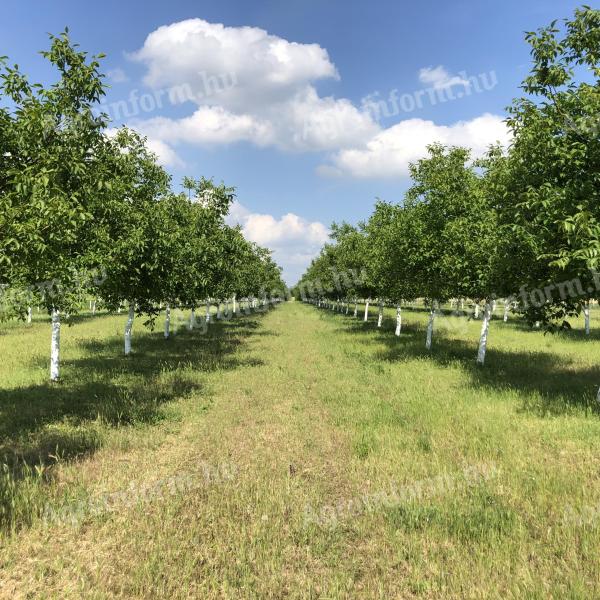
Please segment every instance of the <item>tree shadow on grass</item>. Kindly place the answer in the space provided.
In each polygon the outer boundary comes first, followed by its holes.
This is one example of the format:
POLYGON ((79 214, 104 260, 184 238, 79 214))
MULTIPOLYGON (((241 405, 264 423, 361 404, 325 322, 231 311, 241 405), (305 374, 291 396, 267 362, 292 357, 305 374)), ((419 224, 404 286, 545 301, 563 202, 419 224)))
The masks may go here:
MULTIPOLYGON (((49 464, 58 459, 76 459, 94 452, 101 444, 100 426, 115 427, 136 424, 153 424, 164 418, 164 404, 195 392, 203 392, 202 374, 218 370, 230 370, 242 366, 263 364, 259 358, 240 355, 236 350, 252 336, 266 334, 260 322, 264 314, 256 313, 227 321, 215 321, 203 335, 200 331, 180 331, 166 341, 162 333, 145 331, 137 322, 133 340, 134 354, 128 357, 123 356, 122 339, 113 336, 105 340, 86 340, 78 343, 84 357, 62 363, 62 381, 9 389, 0 389, 0 461, 15 466, 49 464)), ((45 360, 34 363, 34 367, 48 367, 45 360)))
MULTIPOLYGON (((600 367, 581 366, 574 358, 540 350, 524 351, 507 351, 489 346, 486 355, 486 361, 483 367, 476 364, 478 340, 468 341, 456 338, 439 328, 435 333, 431 352, 425 349, 425 323, 411 323, 403 325, 401 338, 394 336, 394 328, 389 322, 379 329, 371 322, 355 321, 341 325, 340 330, 354 337, 364 335, 363 342, 367 344, 377 341, 385 346, 385 350, 374 353, 375 360, 394 362, 420 358, 430 360, 443 367, 458 366, 469 375, 472 386, 493 390, 509 390, 518 392, 522 400, 521 411, 543 416, 554 416, 568 413, 575 409, 582 409, 590 413, 600 413, 595 399, 600 379, 600 367)), ((588 341, 584 333, 575 330, 555 334, 566 340, 582 343, 588 341)), ((536 335, 544 335, 517 322, 503 324, 503 326, 531 332, 536 335)), ((594 339, 600 339, 597 332, 594 339)))

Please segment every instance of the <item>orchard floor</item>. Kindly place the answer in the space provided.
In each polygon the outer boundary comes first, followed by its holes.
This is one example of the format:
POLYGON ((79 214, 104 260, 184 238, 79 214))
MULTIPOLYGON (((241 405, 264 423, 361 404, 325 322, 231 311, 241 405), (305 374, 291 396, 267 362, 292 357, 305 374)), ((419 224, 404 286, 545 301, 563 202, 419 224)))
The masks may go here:
POLYGON ((550 337, 514 321, 493 320, 485 368, 475 367, 479 322, 450 316, 437 320, 432 353, 424 351, 425 313, 405 310, 401 338, 393 335, 394 310, 387 310, 383 329, 376 329, 374 309, 369 322, 291 301, 267 312, 212 325, 207 333, 181 331, 169 340, 135 322, 133 357, 120 355, 125 315, 82 316, 63 330, 63 378, 60 384, 47 384, 49 323, 39 318, 32 325, 10 324, 0 328, 0 453, 7 466, 0 476, 0 507, 3 523, 0 544, 0 596, 6 598, 586 598, 600 597, 600 417, 594 403, 600 379, 600 336, 597 330, 586 340, 580 329, 550 337))

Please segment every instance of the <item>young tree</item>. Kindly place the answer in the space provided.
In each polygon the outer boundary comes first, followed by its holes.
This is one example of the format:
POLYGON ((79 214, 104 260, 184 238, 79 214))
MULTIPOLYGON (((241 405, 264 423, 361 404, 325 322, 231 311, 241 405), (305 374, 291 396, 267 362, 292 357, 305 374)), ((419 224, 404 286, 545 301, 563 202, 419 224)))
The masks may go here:
POLYGON ((62 314, 77 312, 79 291, 87 283, 89 273, 98 267, 102 251, 96 240, 96 215, 99 209, 98 192, 106 183, 100 161, 98 149, 105 141, 102 131, 105 125, 103 117, 94 117, 93 108, 105 92, 99 69, 100 56, 90 58, 71 43, 66 32, 57 37, 51 36, 50 50, 41 53, 58 70, 59 80, 49 87, 31 84, 17 68, 5 67, 0 76, 0 94, 6 97, 11 108, 2 111, 0 127, 10 130, 8 152, 2 152, 3 170, 2 219, 0 262, 9 270, 11 282, 34 289, 38 292, 39 302, 52 314, 51 380, 59 378, 60 327, 62 314))

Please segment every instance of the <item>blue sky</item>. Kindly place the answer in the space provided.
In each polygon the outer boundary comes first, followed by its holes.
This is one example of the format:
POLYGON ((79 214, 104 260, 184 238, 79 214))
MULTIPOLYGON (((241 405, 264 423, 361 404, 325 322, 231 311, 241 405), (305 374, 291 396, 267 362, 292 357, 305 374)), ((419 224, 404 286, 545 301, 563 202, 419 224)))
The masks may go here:
POLYGON ((240 223, 248 237, 272 248, 288 282, 293 283, 325 240, 330 222, 344 220, 355 222, 368 216, 376 197, 399 202, 407 185, 407 164, 422 155, 425 145, 434 140, 471 146, 477 154, 490 142, 508 140, 503 121, 505 107, 518 92, 518 85, 529 69, 529 52, 522 33, 570 15, 579 3, 567 1, 393 1, 323 0, 117 1, 90 4, 68 0, 45 2, 4 0, 0 9, 0 55, 6 55, 34 80, 48 82, 53 75, 36 52, 47 47, 47 32, 58 33, 67 25, 74 40, 91 53, 106 52, 104 67, 110 87, 105 107, 116 119, 115 126, 126 124, 142 131, 178 184, 184 174, 211 176, 237 188, 238 198, 230 219, 240 223))

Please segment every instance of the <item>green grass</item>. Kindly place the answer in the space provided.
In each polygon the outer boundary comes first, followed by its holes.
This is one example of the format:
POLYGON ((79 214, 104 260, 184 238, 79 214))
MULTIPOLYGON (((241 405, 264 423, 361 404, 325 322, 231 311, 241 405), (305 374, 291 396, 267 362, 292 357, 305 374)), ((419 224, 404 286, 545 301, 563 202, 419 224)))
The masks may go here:
POLYGON ((40 317, 30 326, 9 323, 0 330, 0 452, 6 466, 0 474, 0 507, 3 523, 0 557, 0 597, 93 598, 583 598, 600 597, 600 488, 599 484, 600 422, 594 396, 600 381, 600 337, 597 330, 586 340, 577 321, 574 331, 548 337, 517 322, 492 321, 485 369, 474 365, 480 322, 446 317, 437 321, 432 353, 424 350, 426 313, 405 310, 402 336, 393 336, 394 310, 387 309, 383 329, 375 328, 376 306, 368 322, 291 301, 271 311, 212 325, 207 335, 184 332, 165 342, 160 321, 154 334, 134 325, 134 357, 122 357, 123 315, 81 317, 63 331, 63 379, 57 386, 46 383, 50 325, 40 317), (42 513, 80 506, 75 521, 45 521, 42 513), (192 477, 193 486, 170 488, 176 478, 192 477), (108 499, 111 509, 91 511, 108 499), (580 524, 567 515, 585 515, 580 524))

